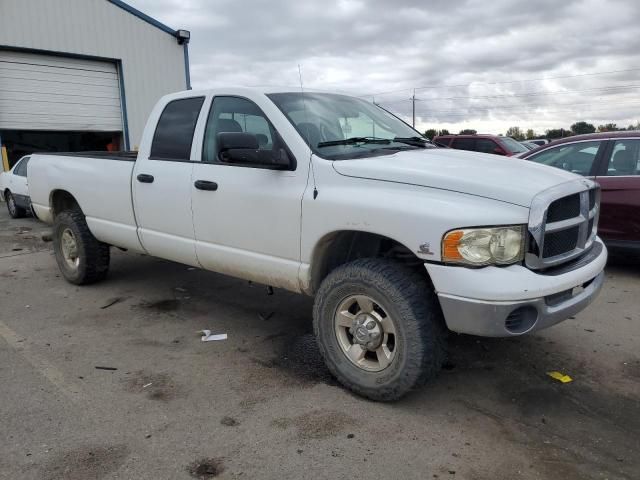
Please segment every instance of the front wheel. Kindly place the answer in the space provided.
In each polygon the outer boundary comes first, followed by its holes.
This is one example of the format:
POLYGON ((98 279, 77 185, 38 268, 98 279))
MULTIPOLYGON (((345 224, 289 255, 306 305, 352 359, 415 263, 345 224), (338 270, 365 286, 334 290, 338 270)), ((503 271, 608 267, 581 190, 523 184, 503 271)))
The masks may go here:
POLYGON ((26 210, 16 204, 15 198, 11 192, 7 191, 5 195, 5 199, 7 204, 8 211, 11 217, 15 219, 24 217, 26 213, 26 210))
POLYGON ((360 259, 337 268, 328 275, 317 293, 314 305, 314 329, 320 350, 331 373, 345 386, 358 394, 374 400, 386 401, 395 400, 434 377, 440 369, 444 360, 444 323, 439 303, 425 277, 415 270, 395 261, 379 259, 360 259))
POLYGON ((110 260, 109 245, 103 243, 96 239, 88 228, 84 215, 78 210, 65 211, 57 215, 55 219, 53 233, 53 242, 55 257, 60 270, 66 280, 73 284, 82 285, 96 282, 105 278, 108 272, 110 260))

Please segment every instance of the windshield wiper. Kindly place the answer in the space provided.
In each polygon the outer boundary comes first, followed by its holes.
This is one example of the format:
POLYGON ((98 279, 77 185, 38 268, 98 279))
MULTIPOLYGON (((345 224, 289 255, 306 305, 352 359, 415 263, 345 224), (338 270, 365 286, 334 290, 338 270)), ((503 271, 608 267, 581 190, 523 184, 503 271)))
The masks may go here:
POLYGON ((318 148, 330 146, 347 145, 355 144, 359 143, 374 144, 389 144, 393 141, 389 139, 380 138, 376 137, 353 137, 345 139, 319 142, 317 145, 318 148))
POLYGON ((395 142, 403 143, 414 146, 421 147, 425 147, 430 142, 426 139, 422 137, 414 136, 412 137, 396 137, 392 140, 395 142))

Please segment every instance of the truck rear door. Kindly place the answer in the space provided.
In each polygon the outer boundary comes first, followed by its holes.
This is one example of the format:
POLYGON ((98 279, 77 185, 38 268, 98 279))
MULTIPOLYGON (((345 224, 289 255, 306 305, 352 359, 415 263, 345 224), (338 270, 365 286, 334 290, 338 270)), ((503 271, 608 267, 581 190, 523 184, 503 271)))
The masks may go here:
POLYGON ((144 142, 138 158, 132 180, 133 188, 134 207, 140 239, 146 251, 151 255, 194 266, 198 265, 195 247, 195 235, 193 226, 191 206, 192 175, 193 165, 191 161, 192 140, 195 128, 204 100, 204 96, 196 96, 169 101, 160 112, 154 111, 148 121, 152 123, 157 119, 151 142, 144 142))
POLYGON ((194 163, 192 201, 198 259, 204 268, 291 290, 299 290, 298 273, 300 262, 300 233, 301 201, 307 181, 306 166, 299 165, 296 170, 281 170, 244 163, 226 163, 217 156, 216 140, 218 134, 224 132, 249 133, 256 136, 260 154, 268 158, 273 155, 292 155, 268 117, 254 101, 234 96, 216 96, 213 100, 203 132, 201 162, 194 163))

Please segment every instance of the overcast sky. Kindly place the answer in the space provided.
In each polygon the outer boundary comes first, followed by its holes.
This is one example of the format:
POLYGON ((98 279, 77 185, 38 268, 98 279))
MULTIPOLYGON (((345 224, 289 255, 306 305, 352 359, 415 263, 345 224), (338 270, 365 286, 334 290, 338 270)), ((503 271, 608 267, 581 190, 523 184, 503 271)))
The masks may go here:
POLYGON ((230 85, 299 85, 297 64, 301 64, 305 87, 342 91, 370 98, 410 121, 412 88, 416 88, 417 128, 447 128, 455 133, 462 128, 476 128, 479 132, 502 133, 514 125, 542 132, 549 128, 568 127, 577 120, 586 120, 596 125, 611 122, 624 126, 640 121, 640 1, 506 0, 432 1, 408 0, 331 1, 285 0, 129 0, 130 4, 173 28, 185 28, 192 32, 190 51, 193 88, 230 85))

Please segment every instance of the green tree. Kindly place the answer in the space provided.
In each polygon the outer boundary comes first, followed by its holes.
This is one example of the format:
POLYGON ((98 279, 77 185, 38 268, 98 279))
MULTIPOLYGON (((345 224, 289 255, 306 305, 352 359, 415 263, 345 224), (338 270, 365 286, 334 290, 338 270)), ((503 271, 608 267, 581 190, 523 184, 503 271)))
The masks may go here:
POLYGON ((451 133, 446 129, 442 129, 439 131, 439 135, 448 135, 451 133))
POLYGON ((632 124, 628 126, 627 130, 640 130, 640 121, 637 121, 635 125, 632 124))
POLYGON ((438 135, 438 131, 435 129, 428 129, 424 132, 424 136, 428 138, 430 139, 428 140, 433 140, 434 137, 438 135))
POLYGON ((464 135, 473 135, 477 134, 477 130, 473 129, 464 129, 460 131, 459 134, 464 135))
POLYGON ((525 135, 527 140, 535 139, 537 135, 533 129, 527 129, 526 131, 526 135, 525 135))
POLYGON ((545 131, 545 137, 549 139, 554 139, 566 137, 571 135, 572 133, 573 132, 568 130, 561 128, 557 129, 550 129, 545 131))
POLYGON ((594 125, 584 121, 580 121, 571 125, 571 130, 575 135, 594 133, 596 129, 594 125))
POLYGON ((597 131, 599 132, 607 132, 616 131, 620 130, 615 123, 607 123, 609 124, 599 125, 597 131))
POLYGON ((506 133, 505 136, 514 138, 515 139, 520 141, 525 139, 525 136, 519 126, 515 126, 509 128, 506 133))

